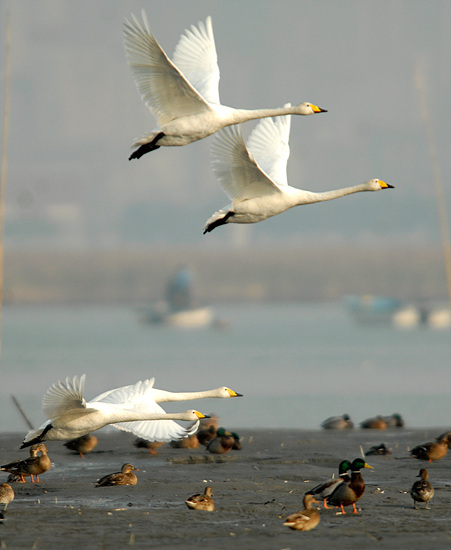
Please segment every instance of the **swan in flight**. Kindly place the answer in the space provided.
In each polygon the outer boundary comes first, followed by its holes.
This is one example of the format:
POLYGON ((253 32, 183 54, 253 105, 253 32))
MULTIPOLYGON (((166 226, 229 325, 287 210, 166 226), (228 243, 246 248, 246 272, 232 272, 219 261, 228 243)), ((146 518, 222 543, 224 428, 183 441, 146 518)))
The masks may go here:
POLYGON ((52 385, 45 394, 42 401, 44 413, 50 418, 35 430, 31 430, 25 437, 21 447, 23 448, 45 440, 70 440, 97 430, 107 425, 112 424, 125 431, 130 431, 140 438, 168 441, 189 436, 198 429, 199 420, 207 416, 195 410, 189 410, 182 413, 166 414, 163 409, 154 403, 147 403, 136 394, 128 400, 126 393, 123 400, 105 399, 97 398, 87 403, 83 396, 86 375, 82 375, 79 380, 76 375, 72 380, 67 377, 65 382, 60 381, 52 385), (172 420, 195 421, 187 430, 172 420), (145 426, 151 424, 147 429, 140 429, 141 423, 145 426), (159 421, 157 422, 140 422, 134 425, 134 421, 159 421))
POLYGON ((252 132, 246 145, 243 138, 240 125, 221 130, 216 136, 212 146, 212 167, 221 186, 233 203, 214 213, 207 221, 203 230, 204 234, 225 223, 256 223, 283 212, 295 206, 331 200, 354 193, 365 191, 375 191, 394 187, 378 179, 372 179, 362 184, 320 193, 298 189, 288 185, 286 168, 289 155, 289 138, 291 118, 289 115, 274 119, 268 118, 261 120, 252 132))
POLYGON ((193 26, 182 35, 177 45, 171 61, 152 34, 146 15, 143 9, 141 22, 132 14, 132 19, 124 22, 124 45, 136 85, 143 101, 157 120, 159 128, 134 143, 135 150, 128 160, 139 158, 145 154, 162 146, 182 146, 204 138, 227 126, 260 118, 290 114, 297 115, 309 115, 327 111, 307 102, 291 107, 253 110, 237 109, 221 105, 219 97, 219 80, 220 76, 213 33, 211 17, 207 17, 205 23, 199 22, 197 27, 193 26))

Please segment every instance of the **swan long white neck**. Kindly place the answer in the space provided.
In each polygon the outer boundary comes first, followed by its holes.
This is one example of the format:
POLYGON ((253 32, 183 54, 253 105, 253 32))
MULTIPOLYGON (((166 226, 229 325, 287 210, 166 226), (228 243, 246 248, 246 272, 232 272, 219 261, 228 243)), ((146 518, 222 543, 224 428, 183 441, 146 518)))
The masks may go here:
POLYGON ((154 390, 156 393, 155 398, 158 403, 163 402, 182 401, 189 400, 193 400, 205 398, 213 398, 218 396, 215 390, 210 390, 195 392, 183 392, 177 393, 169 392, 162 390, 154 390))
POLYGON ((233 109, 229 116, 231 116, 234 120, 233 124, 242 123, 252 120, 271 117, 275 117, 283 115, 295 115, 304 114, 295 106, 289 106, 291 107, 273 108, 257 109, 253 110, 239 109, 233 109))
POLYGON ((353 186, 338 189, 324 192, 313 192, 295 189, 297 190, 294 194, 295 203, 296 205, 311 204, 336 199, 351 194, 370 190, 366 184, 361 184, 353 186))

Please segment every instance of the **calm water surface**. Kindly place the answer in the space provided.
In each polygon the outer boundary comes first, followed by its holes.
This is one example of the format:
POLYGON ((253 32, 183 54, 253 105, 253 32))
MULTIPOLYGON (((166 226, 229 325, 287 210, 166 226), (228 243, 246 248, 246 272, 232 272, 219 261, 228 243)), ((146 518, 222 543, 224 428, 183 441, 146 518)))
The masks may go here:
POLYGON ((136 310, 123 307, 5 307, 3 313, 3 338, 0 377, 0 431, 27 430, 10 399, 11 393, 16 396, 36 426, 44 420, 40 404, 42 396, 51 383, 69 376, 87 374, 86 395, 88 399, 107 389, 132 383, 143 378, 156 377, 155 387, 172 391, 194 391, 227 385, 246 395, 240 400, 211 400, 165 405, 167 411, 185 410, 194 406, 206 413, 215 411, 229 428, 251 427, 318 428, 322 420, 331 415, 349 413, 356 424, 369 416, 399 412, 410 426, 448 426, 451 418, 451 336, 449 332, 425 329, 398 330, 388 326, 354 324, 340 304, 267 304, 249 305, 217 306, 218 314, 232 325, 226 330, 213 329, 188 331, 140 324, 136 310))

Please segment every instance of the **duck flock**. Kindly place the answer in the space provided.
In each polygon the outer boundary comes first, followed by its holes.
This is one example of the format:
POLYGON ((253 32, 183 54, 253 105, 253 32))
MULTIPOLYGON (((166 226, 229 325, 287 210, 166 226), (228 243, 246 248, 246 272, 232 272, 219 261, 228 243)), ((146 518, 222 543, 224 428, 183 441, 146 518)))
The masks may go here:
MULTIPOLYGON (((184 31, 170 60, 151 31, 147 17, 143 10, 141 20, 133 15, 124 25, 124 44, 128 61, 140 96, 158 123, 157 128, 134 143, 134 150, 129 159, 134 160, 161 147, 184 146, 216 133, 211 146, 212 170, 231 203, 215 212, 205 223, 204 234, 228 223, 257 223, 295 206, 326 201, 359 192, 384 190, 394 187, 377 177, 353 186, 319 193, 288 186, 287 169, 291 116, 327 113, 326 109, 305 101, 293 107, 289 102, 278 108, 249 110, 232 108, 219 103, 219 71, 211 17, 184 31), (246 143, 243 138, 241 124, 254 120, 259 120, 246 143)), ((218 425, 216 420, 194 409, 178 413, 166 413, 159 403, 210 398, 236 398, 242 395, 225 386, 205 391, 177 393, 154 389, 154 378, 106 391, 87 402, 84 397, 85 375, 55 382, 43 396, 43 409, 48 419, 39 427, 26 434, 21 448, 29 448, 30 456, 1 465, 1 471, 9 474, 8 482, 0 484, 0 499, 5 511, 14 497, 13 483, 25 483, 28 476, 33 484, 41 482, 39 476, 49 471, 51 464, 44 441, 65 441, 65 446, 83 457, 97 446, 98 439, 92 432, 107 426, 135 434, 135 446, 146 448, 153 455, 165 441, 178 448, 193 449, 203 444, 209 453, 220 454, 241 449, 240 436, 218 425), (192 422, 187 428, 179 424, 176 420, 192 422)), ((307 531, 319 526, 320 515, 316 505, 321 501, 325 509, 331 508, 343 515, 347 506, 357 513, 356 504, 365 492, 365 483, 360 470, 372 467, 361 457, 339 462, 337 476, 321 482, 304 494, 302 510, 283 518, 283 525, 295 530, 307 531)), ((444 458, 451 442, 447 432, 434 440, 411 449, 412 457, 430 462, 444 458)), ((118 472, 106 475, 94 483, 96 487, 138 484, 137 468, 127 461, 118 472)), ((426 469, 422 468, 410 491, 415 507, 420 501, 427 508, 434 493, 426 469)), ((214 512, 215 508, 212 486, 207 486, 204 492, 185 498, 189 509, 214 512)), ((383 429, 404 425, 398 414, 363 421, 360 428, 383 429)), ((353 427, 348 415, 327 419, 321 426, 325 429, 345 429, 353 427)), ((366 454, 386 454, 385 444, 381 444, 366 454)))

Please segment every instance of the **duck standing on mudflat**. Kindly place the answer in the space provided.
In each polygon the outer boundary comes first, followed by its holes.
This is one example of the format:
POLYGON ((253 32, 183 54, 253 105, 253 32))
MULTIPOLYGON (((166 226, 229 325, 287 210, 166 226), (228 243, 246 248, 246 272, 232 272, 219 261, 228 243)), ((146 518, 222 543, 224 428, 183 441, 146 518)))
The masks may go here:
POLYGON ((10 485, 6 483, 2 483, 1 485, 0 483, 0 504, 4 504, 4 511, 6 511, 9 503, 14 499, 14 491, 10 485))
POLYGON ((81 458, 84 458, 84 454, 91 452, 98 444, 98 439, 95 435, 87 434, 77 438, 76 438, 65 443, 64 444, 65 447, 78 453, 79 453, 81 458))
POLYGON ((417 477, 422 478, 414 483, 410 491, 410 494, 414 501, 414 509, 416 509, 416 502, 425 502, 426 504, 425 508, 428 509, 429 508, 428 504, 434 495, 434 490, 432 486, 428 480, 428 471, 425 469, 421 469, 417 477))
POLYGON ((284 525, 294 530, 309 531, 316 527, 320 521, 320 515, 317 509, 314 508, 313 504, 317 503, 312 494, 306 493, 303 500, 304 510, 290 515, 284 520, 284 525))
POLYGON ((25 477, 30 476, 33 483, 36 475, 36 481, 40 483, 39 475, 49 470, 51 466, 51 461, 47 454, 47 449, 44 443, 40 443, 36 445, 33 445, 30 449, 30 456, 26 459, 14 462, 1 466, 1 471, 7 471, 16 476, 20 477, 21 482, 25 482, 25 477), (42 452, 40 456, 38 456, 38 452, 42 452))
POLYGON ((353 505, 353 513, 358 513, 354 504, 363 496, 365 489, 365 483, 360 471, 363 468, 373 468, 360 458, 356 458, 351 465, 351 477, 350 481, 339 484, 332 494, 327 499, 327 504, 334 506, 340 506, 343 514, 345 514, 344 507, 345 506, 353 505))
POLYGON ((196 494, 188 498, 185 502, 189 509, 193 510, 210 511, 214 511, 215 507, 213 498, 212 487, 206 487, 204 494, 196 494))
POLYGON ((447 453, 449 445, 451 441, 448 433, 443 433, 435 442, 430 442, 414 447, 410 452, 411 455, 418 459, 422 460, 426 460, 430 462, 439 460, 444 457, 447 453))
POLYGON ((339 474, 338 477, 333 477, 324 482, 322 482, 306 493, 306 495, 313 495, 319 497, 323 500, 323 507, 327 509, 331 508, 327 505, 327 498, 338 486, 340 484, 344 482, 349 482, 351 478, 346 472, 351 468, 351 461, 345 460, 340 462, 338 470, 339 474))
POLYGON ((140 470, 135 468, 129 463, 125 463, 122 467, 120 472, 110 474, 105 476, 101 478, 96 482, 95 487, 113 486, 136 485, 138 480, 136 475, 132 472, 140 470))
POLYGON ((134 446, 138 448, 141 448, 148 449, 150 454, 152 455, 156 455, 158 454, 157 449, 164 445, 165 441, 149 441, 145 439, 141 438, 137 438, 134 442, 134 446))

